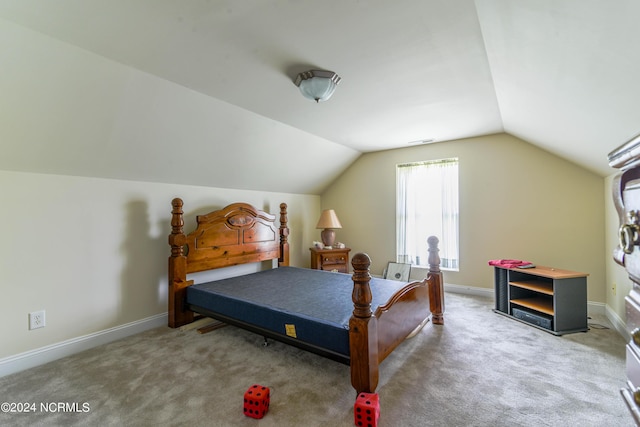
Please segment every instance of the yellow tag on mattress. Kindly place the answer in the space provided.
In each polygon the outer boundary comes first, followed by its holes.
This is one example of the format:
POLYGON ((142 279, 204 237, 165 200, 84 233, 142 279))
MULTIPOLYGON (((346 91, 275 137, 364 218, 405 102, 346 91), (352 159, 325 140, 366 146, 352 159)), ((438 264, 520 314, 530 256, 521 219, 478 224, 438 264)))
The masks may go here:
POLYGON ((295 325, 291 324, 285 324, 286 334, 288 336, 295 338, 297 338, 296 332, 295 325))

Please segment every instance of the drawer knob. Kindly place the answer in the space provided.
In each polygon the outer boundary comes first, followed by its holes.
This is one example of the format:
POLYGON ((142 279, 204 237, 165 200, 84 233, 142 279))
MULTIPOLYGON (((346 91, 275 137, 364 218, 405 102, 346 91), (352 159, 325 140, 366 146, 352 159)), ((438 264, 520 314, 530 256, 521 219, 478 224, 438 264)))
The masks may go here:
POLYGON ((636 388, 634 392, 633 393, 633 397, 635 404, 640 406, 640 388, 636 388))
POLYGON ((620 227, 619 232, 619 244, 622 249, 624 253, 629 254, 633 253, 634 247, 638 242, 638 234, 640 227, 638 226, 639 220, 638 211, 629 211, 628 216, 629 224, 624 224, 620 227))
POLYGON ((633 339, 634 344, 640 347, 640 328, 635 328, 631 333, 632 341, 633 339))

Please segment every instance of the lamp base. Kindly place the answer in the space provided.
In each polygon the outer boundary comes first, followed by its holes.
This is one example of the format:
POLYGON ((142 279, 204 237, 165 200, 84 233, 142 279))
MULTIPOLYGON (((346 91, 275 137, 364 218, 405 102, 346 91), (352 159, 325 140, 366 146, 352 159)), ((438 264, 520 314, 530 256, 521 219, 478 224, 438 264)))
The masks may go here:
POLYGON ((328 246, 332 248, 335 240, 335 231, 332 229, 324 229, 321 233, 321 238, 323 243, 326 248, 328 246))

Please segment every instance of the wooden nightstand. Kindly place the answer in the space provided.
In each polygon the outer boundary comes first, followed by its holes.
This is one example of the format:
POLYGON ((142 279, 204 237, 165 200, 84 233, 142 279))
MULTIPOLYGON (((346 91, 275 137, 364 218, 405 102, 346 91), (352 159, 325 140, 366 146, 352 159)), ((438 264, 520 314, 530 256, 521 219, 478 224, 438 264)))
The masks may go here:
POLYGON ((317 269, 344 273, 348 273, 349 269, 349 256, 350 248, 332 249, 324 249, 310 248, 311 256, 311 269, 317 269))

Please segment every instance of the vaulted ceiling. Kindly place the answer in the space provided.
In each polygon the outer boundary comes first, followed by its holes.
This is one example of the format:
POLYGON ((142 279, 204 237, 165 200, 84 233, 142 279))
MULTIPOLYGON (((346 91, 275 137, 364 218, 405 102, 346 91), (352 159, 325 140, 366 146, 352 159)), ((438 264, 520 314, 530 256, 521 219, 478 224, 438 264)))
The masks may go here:
MULTIPOLYGON (((607 165, 607 153, 640 132, 640 30, 640 0, 371 0, 294 0, 189 0, 0 0, 0 18, 12 23, 239 108, 313 136, 334 151, 337 144, 350 162, 360 153, 409 146, 411 142, 428 140, 438 142, 503 132, 507 132, 604 176, 614 173, 607 165), (335 70, 343 79, 331 100, 317 104, 302 97, 292 82, 297 73, 308 69, 335 70)), ((311 186, 284 188, 291 191, 318 190, 311 186)), ((328 173, 336 175, 343 164, 328 173)), ((314 163, 302 164, 305 171, 314 163)))

